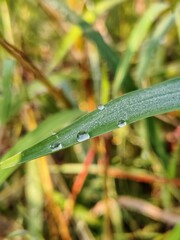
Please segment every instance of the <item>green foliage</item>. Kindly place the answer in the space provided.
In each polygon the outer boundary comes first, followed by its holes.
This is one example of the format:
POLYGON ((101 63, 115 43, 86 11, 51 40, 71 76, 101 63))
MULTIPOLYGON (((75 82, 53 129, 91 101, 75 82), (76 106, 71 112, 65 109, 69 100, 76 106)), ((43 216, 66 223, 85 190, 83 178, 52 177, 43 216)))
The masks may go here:
POLYGON ((1 120, 1 124, 5 124, 8 120, 10 116, 11 110, 12 110, 11 107, 12 87, 12 82, 14 66, 14 62, 11 60, 6 60, 4 63, 3 67, 2 76, 2 91, 3 93, 1 103, 1 114, 0 112, 1 120))
POLYGON ((51 239, 179 239, 180 231, 179 226, 180 180, 179 161, 180 79, 179 56, 180 24, 179 1, 155 1, 97 0, 82 1, 76 0, 53 1, 34 0, 22 1, 1 0, 0 5, 0 178, 0 238, 51 239))
MULTIPOLYGON (((22 151, 8 159, 1 161, 0 166, 2 168, 6 168, 11 167, 19 163, 22 163, 57 151, 68 147, 88 139, 92 137, 95 137, 119 127, 120 128, 126 125, 134 122, 138 120, 158 114, 161 114, 169 111, 176 110, 180 109, 180 78, 175 78, 177 79, 167 81, 151 88, 143 90, 138 90, 125 95, 112 101, 105 105, 100 105, 97 110, 82 117, 71 125, 64 129, 59 132, 55 132, 52 136, 45 139, 41 142, 36 145, 22 151)), ((57 124, 59 125, 59 121, 57 124)))

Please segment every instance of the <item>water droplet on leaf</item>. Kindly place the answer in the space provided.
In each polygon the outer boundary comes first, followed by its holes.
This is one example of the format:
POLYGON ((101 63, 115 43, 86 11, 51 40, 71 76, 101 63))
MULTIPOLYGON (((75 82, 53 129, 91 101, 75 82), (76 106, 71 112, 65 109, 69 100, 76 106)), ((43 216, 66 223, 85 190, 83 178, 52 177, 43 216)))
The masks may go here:
POLYGON ((52 132, 51 135, 51 136, 55 136, 57 140, 58 138, 58 136, 56 132, 52 132))
POLYGON ((121 119, 118 121, 118 127, 121 128, 127 125, 127 122, 125 120, 121 119))
POLYGON ((82 142, 90 138, 90 135, 86 132, 79 132, 77 135, 77 140, 78 142, 82 142))
POLYGON ((104 105, 100 105, 99 104, 98 109, 101 110, 105 109, 104 105))
POLYGON ((50 148, 53 150, 59 150, 63 148, 61 143, 57 142, 52 144, 51 143, 50 148))

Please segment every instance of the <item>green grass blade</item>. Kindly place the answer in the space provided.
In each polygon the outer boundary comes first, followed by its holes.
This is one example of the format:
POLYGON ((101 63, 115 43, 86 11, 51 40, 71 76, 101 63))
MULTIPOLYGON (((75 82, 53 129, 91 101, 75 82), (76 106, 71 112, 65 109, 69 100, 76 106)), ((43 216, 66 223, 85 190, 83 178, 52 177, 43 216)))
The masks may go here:
POLYGON ((57 1, 57 9, 72 23, 79 26, 83 32, 86 37, 96 45, 98 50, 100 54, 104 59, 105 60, 112 71, 115 71, 117 67, 119 61, 119 57, 117 53, 113 50, 109 46, 104 40, 100 33, 92 28, 91 24, 90 24, 68 8, 63 1, 59 1, 58 3, 57 1))
POLYGON ((49 72, 53 70, 58 63, 62 61, 62 60, 71 48, 73 45, 81 35, 81 30, 76 26, 72 26, 71 28, 65 36, 60 40, 58 49, 57 49, 55 54, 50 64, 50 66, 48 66, 48 70, 49 72))
POLYGON ((20 151, 24 150, 30 147, 46 138, 50 135, 58 131, 63 127, 67 126, 70 122, 82 115, 82 114, 83 113, 76 109, 72 110, 66 110, 56 113, 51 116, 50 116, 39 125, 38 128, 31 132, 30 132, 18 141, 15 146, 8 151, 8 153, 2 158, 4 159, 9 157, 20 151))
POLYGON ((180 224, 176 224, 172 230, 167 234, 166 239, 169 240, 178 240, 180 235, 180 224))
POLYGON ((119 65, 116 72, 115 79, 113 85, 113 95, 116 96, 121 85, 126 75, 130 65, 131 60, 135 53, 140 47, 150 28, 152 24, 159 15, 168 7, 167 4, 161 3, 154 3, 145 14, 134 27, 130 36, 129 39, 127 51, 122 59, 122 61, 119 65))
POLYGON ((163 133, 160 125, 158 125, 158 123, 157 119, 153 118, 149 118, 145 120, 146 122, 146 129, 148 136, 148 140, 147 140, 149 144, 152 148, 155 153, 158 155, 161 162, 162 167, 163 165, 164 170, 166 170, 166 174, 170 166, 170 164, 168 164, 170 157, 170 156, 167 151, 165 146, 165 142, 163 140, 163 133))
POLYGON ((155 54, 158 49, 158 48, 161 43, 161 42, 166 35, 169 30, 173 28, 172 27, 174 23, 174 17, 171 13, 170 15, 168 15, 164 18, 162 20, 157 26, 154 32, 152 37, 146 42, 141 52, 139 62, 137 66, 136 75, 136 82, 138 86, 141 86, 141 82, 142 82, 144 78, 149 72, 148 70, 151 65, 151 62, 153 62, 155 54))
MULTIPOLYGON (((76 25, 71 27, 68 32, 60 41, 56 52, 49 66, 48 67, 48 72, 52 71, 53 67, 54 69, 56 65, 59 64, 71 48, 73 45, 82 34, 82 30, 76 25)), ((98 17, 108 11, 112 8, 121 3, 125 1, 123 0, 114 0, 110 1, 108 0, 104 0, 106 1, 102 1, 96 4, 93 9, 89 11, 86 8, 85 14, 84 12, 82 18, 86 20, 87 21, 89 25, 94 23, 97 18, 98 17)))
POLYGON ((177 28, 177 29, 179 40, 180 42, 180 3, 178 3, 175 9, 175 20, 177 28))
POLYGON ((15 63, 13 60, 9 59, 5 61, 3 65, 2 78, 2 88, 3 94, 1 102, 0 120, 1 125, 2 124, 5 124, 9 119, 11 111, 12 95, 12 82, 14 69, 15 63))
POLYGON ((38 236, 38 239, 41 239, 43 237, 41 236, 43 225, 43 201, 44 201, 43 197, 43 193, 39 174, 37 162, 35 161, 31 161, 33 162, 28 162, 26 166, 26 174, 25 181, 26 183, 25 194, 27 205, 27 220, 26 218, 27 224, 27 228, 29 232, 30 232, 32 236, 38 236), (34 221, 34 216, 36 216, 36 221, 34 221))
POLYGON ((151 88, 143 89, 131 92, 123 96, 113 100, 108 103, 102 108, 85 115, 79 119, 69 126, 63 129, 56 134, 49 137, 35 145, 23 151, 22 151, 8 159, 1 161, 1 168, 7 168, 39 157, 45 155, 50 154, 59 150, 66 148, 83 141, 88 139, 105 133, 117 128, 154 115, 161 114, 171 111, 180 109, 180 78, 176 78, 153 86, 151 88))
MULTIPOLYGON (((78 110, 64 110, 49 117, 39 125, 37 129, 34 130, 34 131, 27 134, 23 137, 5 154, 2 159, 3 160, 7 159, 14 155, 18 152, 22 151, 30 147, 46 138, 54 132, 55 132, 61 129, 59 128, 65 127, 65 126, 76 118, 82 115, 82 114, 83 113, 78 110)), ((17 166, 17 164, 15 167, 7 169, 0 171, 0 185, 16 170, 17 166)), ((15 156, 14 159, 15 161, 15 156)))
POLYGON ((102 14, 112 8, 116 6, 116 5, 121 3, 125 1, 126 0, 114 0, 108 1, 110 0, 103 0, 105 1, 101 1, 96 4, 95 9, 95 13, 98 15, 102 14))

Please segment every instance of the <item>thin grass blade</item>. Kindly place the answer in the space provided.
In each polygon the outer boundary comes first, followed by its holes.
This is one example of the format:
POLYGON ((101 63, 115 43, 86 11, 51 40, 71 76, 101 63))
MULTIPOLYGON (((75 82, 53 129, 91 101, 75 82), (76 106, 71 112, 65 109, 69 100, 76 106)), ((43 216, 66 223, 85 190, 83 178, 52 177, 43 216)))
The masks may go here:
POLYGON ((145 14, 139 21, 135 26, 129 38, 128 46, 127 50, 118 67, 116 72, 115 79, 113 85, 113 96, 117 96, 118 91, 126 75, 130 65, 131 61, 132 58, 141 45, 144 39, 147 35, 150 28, 152 24, 159 15, 166 9, 167 9, 168 5, 163 3, 154 3, 145 14))
POLYGON ((166 16, 157 26, 153 34, 152 38, 151 38, 147 41, 142 49, 140 56, 139 62, 137 66, 136 75, 136 84, 139 86, 141 86, 141 82, 142 82, 144 78, 149 72, 148 70, 151 65, 151 63, 154 59, 156 51, 157 51, 159 46, 163 40, 163 39, 167 33, 172 27, 174 23, 174 17, 171 13, 170 15, 166 16))
POLYGON ((13 75, 15 64, 15 62, 11 59, 9 59, 5 61, 3 65, 2 78, 2 90, 3 92, 1 104, 0 118, 0 122, 1 124, 5 124, 8 121, 11 114, 12 95, 12 85, 13 75))
MULTIPOLYGON (((74 44, 82 34, 82 33, 81 29, 77 26, 72 26, 71 28, 65 36, 60 40, 58 48, 48 68, 49 73, 58 63, 62 61, 62 60, 74 44)), ((83 15, 83 19, 85 19, 88 23, 89 24, 93 24, 97 17, 98 17, 108 11, 112 8, 121 3, 125 1, 126 0, 114 0, 112 1, 106 0, 98 3, 91 9, 90 8, 90 12, 87 8, 85 12, 83 15)))
MULTIPOLYGON (((117 53, 106 43, 101 35, 98 31, 94 30, 92 26, 88 22, 83 19, 70 9, 68 7, 64 2, 65 1, 59 1, 61 2, 57 2, 56 7, 57 10, 61 13, 72 23, 79 26, 83 32, 86 37, 96 45, 98 50, 100 54, 104 59, 105 60, 112 71, 115 71, 118 63, 119 61, 119 57, 117 53)), ((47 1, 43 1, 39 0, 40 3, 43 4, 47 4, 47 1)))
POLYGON ((178 3, 175 9, 175 20, 177 28, 177 29, 179 40, 180 42, 180 3, 178 3))

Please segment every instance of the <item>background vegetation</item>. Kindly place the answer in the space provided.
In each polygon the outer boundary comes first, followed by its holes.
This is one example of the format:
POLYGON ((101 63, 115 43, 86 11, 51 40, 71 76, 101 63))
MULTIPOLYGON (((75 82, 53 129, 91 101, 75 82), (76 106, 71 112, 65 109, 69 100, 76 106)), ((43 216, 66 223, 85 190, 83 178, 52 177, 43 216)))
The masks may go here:
MULTIPOLYGON (((85 113, 96 109, 98 105, 104 104, 116 97, 137 89, 145 88, 180 75, 179 61, 180 53, 180 8, 179 1, 127 0, 68 0, 64 1, 54 0, 49 1, 37 0, 0 0, 0 151, 1 161, 35 144, 63 128, 85 113)), ((180 235, 180 128, 179 124, 180 112, 177 111, 143 120, 69 148, 24 164, 0 171, 0 239, 143 239, 160 239, 178 240, 180 235)))

